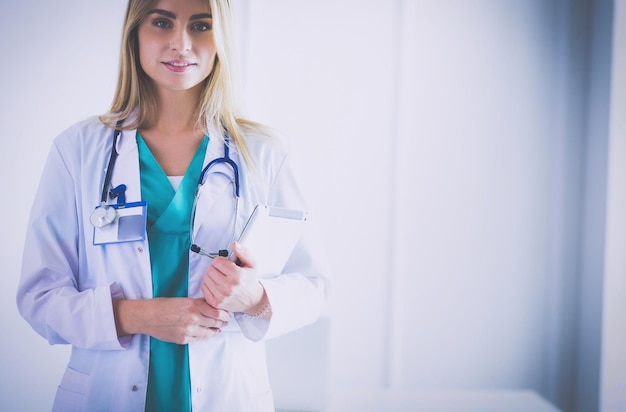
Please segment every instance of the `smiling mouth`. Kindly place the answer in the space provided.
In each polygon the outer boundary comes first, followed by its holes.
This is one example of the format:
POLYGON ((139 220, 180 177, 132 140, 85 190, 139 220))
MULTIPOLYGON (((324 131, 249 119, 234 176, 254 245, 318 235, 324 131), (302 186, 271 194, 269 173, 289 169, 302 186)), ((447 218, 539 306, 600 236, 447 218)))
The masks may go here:
POLYGON ((170 65, 176 67, 185 67, 193 65, 193 63, 181 62, 175 61, 171 61, 173 62, 164 62, 165 64, 170 65))
POLYGON ((187 61, 172 60, 174 61, 166 61, 162 62, 168 69, 174 72, 183 72, 187 70, 187 69, 196 65, 195 63, 185 62, 187 61))

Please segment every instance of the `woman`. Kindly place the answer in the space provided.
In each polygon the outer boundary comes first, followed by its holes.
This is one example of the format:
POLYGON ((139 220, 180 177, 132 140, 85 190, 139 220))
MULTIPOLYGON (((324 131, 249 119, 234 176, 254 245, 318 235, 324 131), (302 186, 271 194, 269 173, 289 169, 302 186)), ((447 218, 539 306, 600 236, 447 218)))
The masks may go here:
POLYGON ((282 148, 260 125, 241 118, 237 110, 231 77, 232 38, 228 0, 129 0, 124 26, 118 87, 109 114, 78 123, 55 138, 32 210, 26 242, 30 251, 24 260, 17 300, 21 315, 52 344, 72 344, 72 355, 57 392, 53 409, 61 411, 274 411, 266 368, 263 341, 317 320, 325 298, 328 277, 316 262, 306 232, 297 244, 281 274, 257 275, 253 258, 233 240, 257 204, 300 209, 305 208, 282 148), (212 257, 189 251, 192 242, 211 252, 231 247, 238 264, 222 256, 212 257), (203 184, 194 204, 194 194, 200 180, 203 184), (221 159, 201 176, 202 171, 215 159, 221 159), (225 152, 234 163, 234 168, 224 161, 225 152))

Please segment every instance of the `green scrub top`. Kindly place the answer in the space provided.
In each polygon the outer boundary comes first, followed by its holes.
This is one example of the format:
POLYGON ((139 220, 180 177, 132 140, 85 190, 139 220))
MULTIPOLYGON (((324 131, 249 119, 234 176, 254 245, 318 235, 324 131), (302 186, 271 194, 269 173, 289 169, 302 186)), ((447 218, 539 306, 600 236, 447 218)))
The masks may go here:
MULTIPOLYGON (((193 158, 176 192, 164 172, 150 151, 141 135, 137 131, 142 199, 147 201, 147 231, 152 271, 153 297, 188 297, 188 256, 190 244, 190 220, 197 182, 202 168, 209 137, 204 137, 193 158)), ((154 412, 163 411, 191 411, 191 392, 188 351, 188 346, 165 342, 151 337, 148 385, 146 399, 146 411, 154 412)))

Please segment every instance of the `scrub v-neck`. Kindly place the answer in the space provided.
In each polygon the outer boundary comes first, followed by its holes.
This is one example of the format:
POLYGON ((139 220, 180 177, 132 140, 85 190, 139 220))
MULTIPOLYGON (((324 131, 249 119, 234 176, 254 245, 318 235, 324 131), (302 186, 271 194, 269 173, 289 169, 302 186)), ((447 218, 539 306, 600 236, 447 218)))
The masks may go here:
MULTIPOLYGON (((207 135, 203 138, 177 190, 174 190, 165 173, 154 157, 141 135, 137 132, 137 141, 139 156, 142 199, 147 201, 147 231, 152 272, 153 297, 188 297, 188 257, 190 242, 189 227, 196 186, 202 168, 208 140, 207 135)), ((146 405, 146 411, 191 411, 188 346, 166 342, 150 337, 150 361, 146 405)))

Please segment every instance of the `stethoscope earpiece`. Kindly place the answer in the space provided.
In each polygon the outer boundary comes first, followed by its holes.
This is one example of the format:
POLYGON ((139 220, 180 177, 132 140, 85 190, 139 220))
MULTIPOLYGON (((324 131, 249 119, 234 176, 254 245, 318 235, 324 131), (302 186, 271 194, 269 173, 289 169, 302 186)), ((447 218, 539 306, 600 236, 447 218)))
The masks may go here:
POLYGON ((116 209, 111 206, 99 206, 90 214, 90 222, 94 227, 101 228, 114 222, 117 217, 117 213, 116 209))

